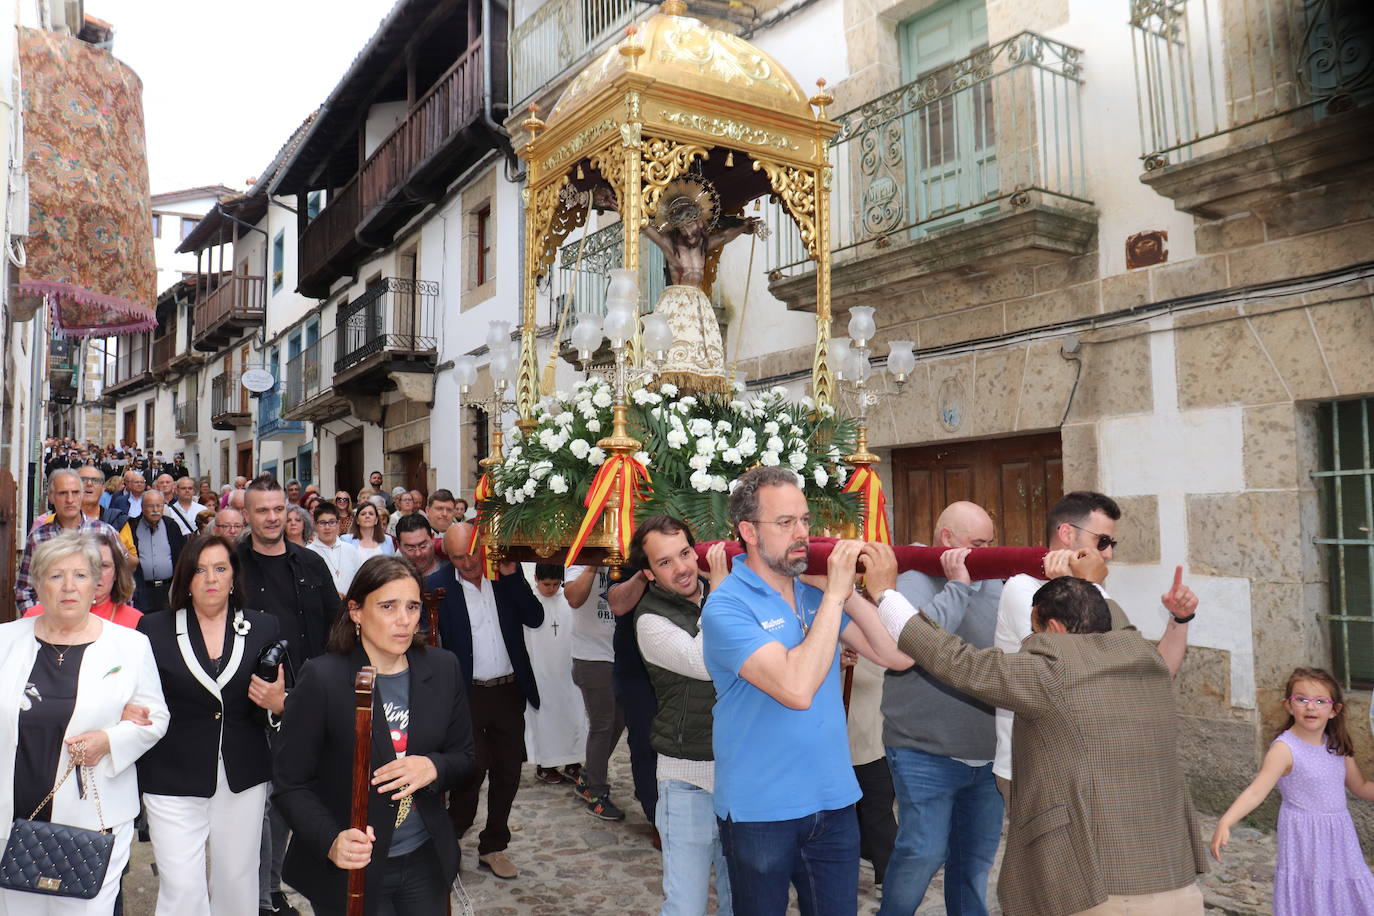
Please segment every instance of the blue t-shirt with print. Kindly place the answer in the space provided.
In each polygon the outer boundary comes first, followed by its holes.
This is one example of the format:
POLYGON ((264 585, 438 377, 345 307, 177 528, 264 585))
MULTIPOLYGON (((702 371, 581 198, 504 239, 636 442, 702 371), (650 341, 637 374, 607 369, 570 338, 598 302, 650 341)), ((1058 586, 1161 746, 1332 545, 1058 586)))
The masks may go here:
MULTIPOLYGON (((715 758, 714 808, 718 816, 739 821, 782 821, 854 804, 861 795, 851 764, 837 650, 832 665, 808 709, 794 711, 738 675, 743 663, 768 642, 778 642, 790 650, 801 643, 805 635, 791 604, 740 560, 719 588, 711 591, 701 616, 705 662, 715 686, 713 745, 715 758)), ((811 626, 823 592, 797 581, 795 585, 797 609, 811 626)), ((841 630, 850 619, 842 614, 841 630)))

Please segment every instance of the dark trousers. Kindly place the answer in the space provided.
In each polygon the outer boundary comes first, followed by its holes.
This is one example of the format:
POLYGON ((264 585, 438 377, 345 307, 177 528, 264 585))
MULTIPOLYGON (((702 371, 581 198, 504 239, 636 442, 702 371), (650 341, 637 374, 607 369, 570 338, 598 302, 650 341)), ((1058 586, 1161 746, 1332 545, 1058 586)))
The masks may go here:
POLYGON ((497 686, 473 686, 469 694, 477 767, 465 784, 449 794, 448 813, 460 841, 475 820, 481 784, 485 777, 488 784, 487 814, 485 826, 479 835, 478 855, 504 850, 510 842, 509 815, 518 789, 522 765, 525 759, 524 722, 525 697, 516 682, 497 686))
POLYGON ((137 591, 139 610, 145 613, 152 613, 169 609, 169 594, 171 579, 161 580, 160 586, 151 581, 144 581, 137 591))
POLYGON ((598 797, 609 794, 608 761, 624 729, 624 719, 613 690, 612 663, 573 658, 572 663, 572 678, 582 695, 589 725, 585 748, 583 773, 588 789, 593 795, 598 797))
POLYGON ((897 835, 897 822, 894 815, 895 793, 891 774, 885 757, 853 768, 863 795, 856 806, 860 841, 860 857, 872 863, 875 871, 875 883, 882 884, 897 835))
POLYGON ((632 675, 616 672, 613 679, 617 701, 622 711, 627 732, 635 794, 650 824, 656 823, 657 789, 657 777, 656 773, 657 755, 650 744, 653 719, 657 706, 652 684, 646 676, 632 675))
POLYGON ((405 855, 389 858, 382 876, 377 916, 447 916, 448 890, 445 886, 439 862, 431 842, 426 842, 423 846, 405 855))

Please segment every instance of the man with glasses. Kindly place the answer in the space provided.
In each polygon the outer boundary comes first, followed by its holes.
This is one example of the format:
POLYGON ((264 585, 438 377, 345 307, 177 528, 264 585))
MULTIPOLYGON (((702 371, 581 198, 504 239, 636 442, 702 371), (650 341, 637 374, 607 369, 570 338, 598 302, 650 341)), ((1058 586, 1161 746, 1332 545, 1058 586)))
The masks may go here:
POLYGON ((217 512, 211 528, 211 533, 224 536, 236 543, 245 528, 243 515, 239 510, 231 507, 226 507, 217 512))
POLYGON ((206 508, 196 501, 196 481, 188 475, 174 479, 173 488, 174 500, 167 504, 167 513, 180 530, 182 534, 189 537, 197 533, 196 517, 206 508))
MULTIPOLYGON (((1067 556, 1083 550, 1095 550, 1106 564, 1110 563, 1118 543, 1114 536, 1122 513, 1117 503, 1105 494, 1089 491, 1076 491, 1064 495, 1049 511, 1046 522, 1046 545, 1051 552, 1045 559, 1045 570, 1052 575, 1066 573, 1067 556)), ((1007 580, 1000 599, 994 646, 1010 654, 1020 650, 1022 641, 1032 634, 1032 599, 1044 580, 1021 573, 1007 580)), ((1156 647, 1172 675, 1176 675, 1183 661, 1187 646, 1187 626, 1195 614, 1198 603, 1197 595, 1181 583, 1181 566, 1171 589, 1161 596, 1161 603, 1170 616, 1163 635, 1156 647)), ((1013 778, 1012 757, 1013 712, 999 708, 996 712, 997 749, 993 770, 1004 798, 1009 797, 1010 782, 1013 778)), ((1111 604, 1110 597, 1099 582, 1098 588, 1111 604)))
POLYGON ((68 530, 94 530, 117 536, 114 529, 98 518, 91 518, 83 512, 83 480, 78 472, 69 468, 57 468, 48 477, 48 500, 54 508, 51 520, 37 527, 30 533, 16 579, 16 606, 20 614, 37 603, 37 593, 31 581, 29 569, 33 554, 38 545, 68 530))
POLYGON ((729 517, 746 549, 722 584, 708 596, 701 617, 705 665, 715 685, 713 748, 716 763, 713 802, 729 872, 735 913, 780 916, 788 909, 789 884, 796 887, 802 912, 844 916, 857 913, 859 842, 855 808, 860 792, 850 760, 840 683, 839 642, 883 666, 904 669, 911 665, 880 622, 875 605, 855 594, 854 583, 859 556, 871 548, 856 540, 840 540, 834 544, 823 589, 798 581, 808 562, 810 512, 796 473, 783 467, 759 467, 740 477, 729 499, 729 517))
POLYGON ((147 481, 142 472, 136 468, 129 468, 123 474, 124 488, 113 496, 109 508, 122 512, 129 519, 137 518, 141 513, 141 505, 142 497, 147 488, 147 481))

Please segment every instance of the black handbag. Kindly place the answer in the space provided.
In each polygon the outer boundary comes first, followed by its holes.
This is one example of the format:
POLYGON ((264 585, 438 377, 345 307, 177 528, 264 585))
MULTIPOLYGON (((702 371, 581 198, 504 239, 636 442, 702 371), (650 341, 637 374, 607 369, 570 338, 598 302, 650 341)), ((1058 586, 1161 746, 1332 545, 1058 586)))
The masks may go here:
POLYGON ((94 770, 90 771, 90 788, 95 800, 101 829, 95 830, 33 819, 53 797, 75 768, 75 759, 69 759, 67 769, 48 795, 27 819, 15 818, 0 864, 0 888, 49 896, 92 899, 100 892, 113 851, 114 835, 105 825, 94 770))

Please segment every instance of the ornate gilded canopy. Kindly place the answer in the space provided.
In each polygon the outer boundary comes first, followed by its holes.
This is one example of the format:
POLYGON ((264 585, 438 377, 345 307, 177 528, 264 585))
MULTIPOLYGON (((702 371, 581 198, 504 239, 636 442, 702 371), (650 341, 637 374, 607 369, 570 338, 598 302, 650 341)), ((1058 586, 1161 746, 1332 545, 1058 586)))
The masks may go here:
POLYGON ((685 173, 700 175, 714 186, 722 214, 739 216, 747 203, 766 194, 776 198, 796 223, 810 256, 817 261, 817 331, 812 390, 817 403, 833 402, 833 378, 827 365, 826 343, 830 335, 829 195, 831 178, 827 149, 838 126, 824 115, 831 98, 823 89, 809 100, 795 79, 772 58, 738 37, 711 28, 687 14, 683 0, 666 0, 656 14, 603 54, 571 82, 544 122, 534 112, 523 123, 530 137, 519 153, 528 165, 521 367, 517 386, 521 425, 530 424, 537 397, 538 367, 535 345, 537 279, 551 267, 561 242, 587 218, 588 198, 613 204, 626 226, 623 268, 639 270, 640 230, 655 212, 666 187, 685 173))

